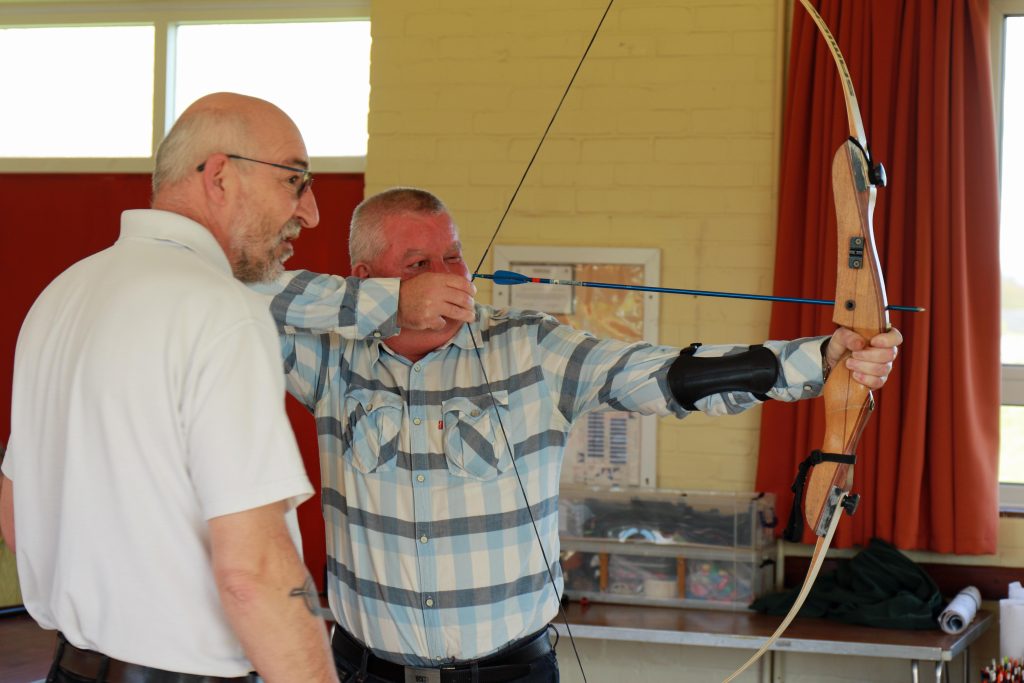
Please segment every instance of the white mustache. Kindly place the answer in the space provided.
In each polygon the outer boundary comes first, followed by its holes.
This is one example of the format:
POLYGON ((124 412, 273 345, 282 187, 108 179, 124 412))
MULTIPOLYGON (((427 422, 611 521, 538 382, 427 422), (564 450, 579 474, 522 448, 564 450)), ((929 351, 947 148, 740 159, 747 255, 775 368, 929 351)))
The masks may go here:
POLYGON ((286 223, 279 238, 279 243, 297 238, 301 231, 301 226, 296 220, 292 220, 286 223))

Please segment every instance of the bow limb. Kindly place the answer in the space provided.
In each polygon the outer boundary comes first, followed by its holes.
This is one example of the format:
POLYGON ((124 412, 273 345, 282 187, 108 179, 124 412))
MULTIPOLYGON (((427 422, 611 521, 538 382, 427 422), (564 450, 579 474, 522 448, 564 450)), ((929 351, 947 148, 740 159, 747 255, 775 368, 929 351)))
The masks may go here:
POLYGON ((844 91, 844 99, 851 136, 856 138, 862 147, 866 148, 867 143, 858 103, 852 80, 844 58, 839 48, 838 43, 825 22, 809 0, 800 0, 819 30, 826 42, 835 61, 844 91))
POLYGON ((794 605, 774 632, 765 642, 743 665, 722 682, 729 683, 745 671, 766 653, 784 632, 794 619, 807 597, 821 567, 841 516, 833 515, 829 528, 825 536, 818 539, 808 572, 794 603, 794 605))

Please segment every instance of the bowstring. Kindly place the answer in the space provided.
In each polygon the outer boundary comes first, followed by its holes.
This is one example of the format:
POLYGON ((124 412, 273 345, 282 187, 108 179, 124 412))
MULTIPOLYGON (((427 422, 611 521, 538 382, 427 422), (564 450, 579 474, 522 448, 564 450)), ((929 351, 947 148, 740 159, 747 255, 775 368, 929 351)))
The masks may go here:
MULTIPOLYGON (((557 586, 551 563, 548 558, 522 477, 516 464, 516 458, 504 425, 494 396, 481 353, 482 337, 479 346, 470 323, 466 323, 474 349, 503 439, 509 451, 513 468, 531 523, 560 614, 572 647, 583 681, 587 683, 587 678, 557 586)), ((609 0, 582 54, 537 145, 522 174, 472 275, 471 280, 476 279, 529 173, 586 59, 615 0, 609 0)))

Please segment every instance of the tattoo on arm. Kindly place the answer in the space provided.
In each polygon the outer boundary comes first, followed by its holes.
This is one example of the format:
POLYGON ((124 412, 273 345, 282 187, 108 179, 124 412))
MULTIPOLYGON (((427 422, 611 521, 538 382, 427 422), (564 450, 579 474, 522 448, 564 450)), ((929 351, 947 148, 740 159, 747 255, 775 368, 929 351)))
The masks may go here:
POLYGON ((307 575, 304 584, 300 587, 292 589, 289 593, 289 597, 294 597, 303 598, 306 606, 310 613, 315 616, 320 616, 320 606, 319 597, 312 579, 307 575))

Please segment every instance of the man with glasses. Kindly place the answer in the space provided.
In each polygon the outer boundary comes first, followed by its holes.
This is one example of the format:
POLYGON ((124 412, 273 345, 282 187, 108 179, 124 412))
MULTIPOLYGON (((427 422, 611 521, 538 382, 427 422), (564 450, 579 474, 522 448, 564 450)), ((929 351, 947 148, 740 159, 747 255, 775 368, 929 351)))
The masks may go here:
POLYGON ((230 93, 203 96, 183 113, 157 151, 151 209, 124 211, 119 241, 64 271, 36 300, 21 329, 15 359, 11 436, 0 479, 0 529, 16 555, 26 609, 43 628, 58 630, 57 651, 47 681, 171 682, 256 681, 255 668, 266 682, 337 682, 323 623, 305 598, 314 589, 300 557, 294 507, 313 494, 285 413, 277 337, 263 301, 241 284, 275 278, 292 252, 291 241, 319 221, 304 140, 289 116, 267 101, 230 93))

